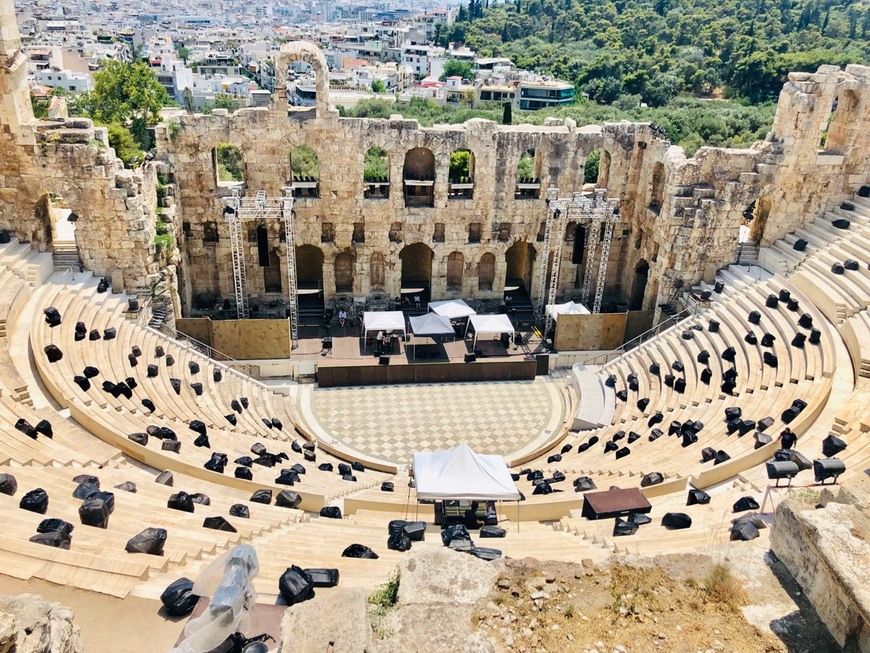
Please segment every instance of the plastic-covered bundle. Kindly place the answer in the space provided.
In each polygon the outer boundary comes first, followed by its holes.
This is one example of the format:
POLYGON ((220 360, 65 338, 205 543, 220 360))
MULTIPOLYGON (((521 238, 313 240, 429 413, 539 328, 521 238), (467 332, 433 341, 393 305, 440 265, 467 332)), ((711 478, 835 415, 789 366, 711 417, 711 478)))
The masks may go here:
POLYGON ((232 549, 219 557, 206 568, 194 584, 192 591, 194 595, 211 598, 209 604, 202 614, 188 622, 184 630, 184 639, 171 653, 205 653, 215 648, 236 632, 246 632, 250 626, 250 613, 256 602, 256 593, 252 582, 259 570, 259 563, 253 546, 243 544, 232 549))

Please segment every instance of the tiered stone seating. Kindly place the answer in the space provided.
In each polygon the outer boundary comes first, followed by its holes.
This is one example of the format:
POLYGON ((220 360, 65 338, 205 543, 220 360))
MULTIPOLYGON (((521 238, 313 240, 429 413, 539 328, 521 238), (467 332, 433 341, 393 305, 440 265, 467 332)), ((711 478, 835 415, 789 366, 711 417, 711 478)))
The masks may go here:
POLYGON ((214 555, 238 543, 299 522, 305 517, 301 511, 248 502, 246 493, 176 474, 174 488, 154 483, 154 474, 126 464, 100 469, 69 466, 60 468, 45 466, 12 467, 0 466, 0 472, 14 474, 18 483, 18 491, 14 497, 0 494, 0 510, 9 517, 0 540, 0 554, 4 558, 3 572, 25 579, 33 577, 123 597, 140 581, 155 573, 166 572, 179 575, 188 564, 205 556, 214 555), (77 485, 72 479, 80 473, 99 477, 101 490, 114 492, 115 506, 106 529, 81 525, 78 514, 79 500, 71 496, 77 485), (69 551, 27 542, 40 521, 50 517, 62 518, 75 526, 69 551), (128 540, 146 527, 166 528, 168 535, 162 556, 126 553, 124 548, 128 540), (169 495, 180 490, 205 492, 211 500, 210 506, 196 505, 194 514, 166 508, 169 495), (48 512, 43 515, 19 509, 18 502, 25 493, 38 487, 45 489, 49 496, 48 512), (238 530, 234 533, 203 528, 203 517, 222 515, 238 530), (228 516, 229 506, 236 503, 248 505, 251 516, 248 520, 228 516), (127 480, 136 483, 136 494, 114 488, 127 480))

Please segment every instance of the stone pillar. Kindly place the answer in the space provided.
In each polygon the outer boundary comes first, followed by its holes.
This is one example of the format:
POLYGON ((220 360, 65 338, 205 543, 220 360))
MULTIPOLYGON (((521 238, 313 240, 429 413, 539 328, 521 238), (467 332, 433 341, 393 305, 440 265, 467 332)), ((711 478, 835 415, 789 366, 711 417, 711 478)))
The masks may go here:
POLYGON ((15 54, 20 48, 20 38, 13 0, 0 0, 0 53, 5 59, 15 54))

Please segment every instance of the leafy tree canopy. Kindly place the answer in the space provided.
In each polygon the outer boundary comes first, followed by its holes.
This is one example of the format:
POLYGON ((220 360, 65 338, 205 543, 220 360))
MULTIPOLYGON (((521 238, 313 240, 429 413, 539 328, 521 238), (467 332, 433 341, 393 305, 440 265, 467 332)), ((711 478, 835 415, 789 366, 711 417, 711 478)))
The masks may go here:
POLYGON ((445 63, 443 71, 440 77, 440 81, 444 81, 447 77, 458 76, 464 79, 472 79, 472 66, 470 62, 461 61, 454 59, 450 59, 445 63))

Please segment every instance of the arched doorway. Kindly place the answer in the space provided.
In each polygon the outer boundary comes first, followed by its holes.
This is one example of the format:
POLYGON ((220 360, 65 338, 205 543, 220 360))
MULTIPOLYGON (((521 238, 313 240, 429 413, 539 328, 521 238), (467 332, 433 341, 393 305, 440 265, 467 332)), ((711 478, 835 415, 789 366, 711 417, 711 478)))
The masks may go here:
POLYGON ((448 255, 447 261, 446 278, 446 286, 448 291, 461 291, 464 267, 464 255, 460 252, 454 251, 448 255))
POLYGON ((310 290, 314 289, 321 290, 323 282, 323 271, 324 255, 320 248, 310 245, 302 245, 297 247, 296 254, 297 281, 300 289, 310 290))
POLYGON ((506 274, 505 278, 507 286, 523 286, 527 292, 531 289, 532 270, 535 257, 535 250, 532 245, 524 241, 518 241, 505 252, 506 274))
MULTIPOLYGON (((759 245, 764 237, 764 233, 771 206, 770 198, 760 197, 755 200, 747 209, 744 213, 744 217, 748 224, 748 232, 745 232, 749 240, 759 245)), ((745 242, 744 232, 745 231, 741 230, 741 242, 745 242)))
POLYGON ((662 206, 664 194, 665 172, 664 166, 660 161, 654 164, 650 190, 649 207, 654 212, 658 213, 662 206))
POLYGON ((649 265, 647 261, 642 259, 636 266, 632 283, 631 294, 629 302, 629 310, 638 311, 643 309, 644 300, 649 272, 649 265))
POLYGON ((494 254, 487 252, 482 255, 478 265, 478 289, 481 291, 492 291, 495 277, 495 258, 494 254))
POLYGON ((422 243, 416 243, 407 246, 401 250, 399 255, 401 263, 401 293, 408 296, 409 301, 419 296, 424 307, 429 300, 430 296, 431 272, 434 253, 428 246, 422 243))
POLYGON ((820 140, 820 151, 843 154, 850 127, 855 124, 858 119, 857 110, 859 102, 858 96, 853 90, 848 90, 835 97, 830 113, 820 140))
POLYGON ((336 291, 338 293, 348 293, 353 292, 354 266, 354 262, 352 254, 348 252, 342 252, 336 255, 334 265, 334 272, 336 291))

